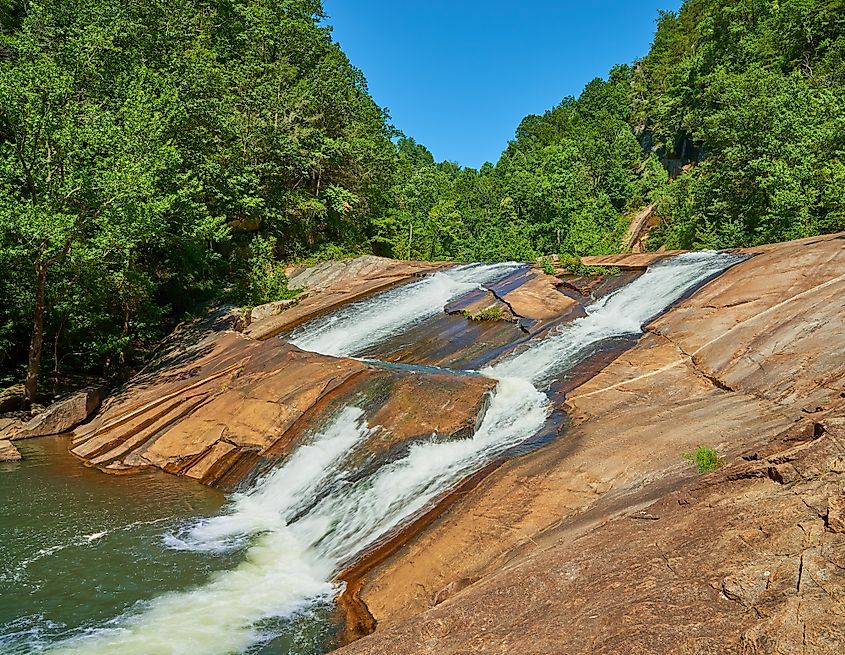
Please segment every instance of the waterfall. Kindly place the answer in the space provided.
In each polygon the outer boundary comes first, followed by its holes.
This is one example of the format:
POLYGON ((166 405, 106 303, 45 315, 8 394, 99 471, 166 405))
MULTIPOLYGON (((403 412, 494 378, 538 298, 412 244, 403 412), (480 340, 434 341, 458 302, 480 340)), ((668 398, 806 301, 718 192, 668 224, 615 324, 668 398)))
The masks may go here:
MULTIPOLYGON (((586 316, 568 324, 541 341, 532 344, 480 372, 498 381, 485 415, 472 438, 443 442, 427 441, 413 444, 404 457, 386 464, 364 479, 348 480, 342 464, 347 453, 373 433, 360 408, 344 407, 325 427, 300 446, 282 465, 262 477, 251 490, 233 496, 225 514, 202 522, 169 539, 173 547, 212 551, 246 547, 243 562, 234 569, 217 574, 206 586, 153 599, 146 606, 88 634, 61 643, 55 652, 71 654, 218 655, 241 652, 269 636, 258 627, 269 618, 289 615, 338 593, 331 579, 345 565, 386 534, 423 510, 451 487, 502 452, 534 435, 544 424, 548 411, 548 399, 538 388, 586 357, 601 341, 640 332, 643 325, 694 286, 741 260, 739 256, 714 252, 682 255, 653 266, 634 282, 590 306, 586 316)), ((462 267, 375 297, 307 325, 291 337, 302 347, 337 354, 359 354, 382 338, 437 312, 453 297, 506 274, 514 265, 462 267)))
POLYGON ((536 384, 545 384, 584 359, 602 341, 641 333, 643 325, 679 299, 690 289, 747 257, 743 255, 709 251, 682 254, 654 264, 641 276, 628 285, 588 306, 586 316, 563 326, 555 333, 481 372, 493 376, 507 376, 527 379, 536 384))
POLYGON ((377 295, 369 299, 347 305, 336 312, 310 322, 295 330, 287 337, 288 341, 305 350, 335 356, 351 356, 363 354, 367 349, 389 337, 399 333, 427 318, 437 315, 447 303, 459 296, 503 277, 523 265, 512 263, 470 264, 435 273, 420 280, 377 295))

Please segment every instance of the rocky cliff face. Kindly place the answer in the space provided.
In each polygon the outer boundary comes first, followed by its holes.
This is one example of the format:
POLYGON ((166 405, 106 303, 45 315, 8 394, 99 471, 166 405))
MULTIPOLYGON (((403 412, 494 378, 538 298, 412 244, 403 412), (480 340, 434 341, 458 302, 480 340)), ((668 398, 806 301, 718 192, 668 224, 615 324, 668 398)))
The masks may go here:
MULTIPOLYGON (((637 344, 567 395, 565 404, 571 420, 565 434, 542 449, 505 463, 451 505, 450 510, 377 565, 354 573, 359 596, 379 626, 375 633, 342 650, 351 653, 550 653, 839 653, 845 643, 845 535, 841 521, 845 486, 845 348, 845 242, 840 235, 764 247, 652 323, 637 344), (680 458, 701 444, 714 446, 726 456, 727 467, 701 478, 680 458)), ((637 258, 598 260, 592 264, 641 264, 637 258)))

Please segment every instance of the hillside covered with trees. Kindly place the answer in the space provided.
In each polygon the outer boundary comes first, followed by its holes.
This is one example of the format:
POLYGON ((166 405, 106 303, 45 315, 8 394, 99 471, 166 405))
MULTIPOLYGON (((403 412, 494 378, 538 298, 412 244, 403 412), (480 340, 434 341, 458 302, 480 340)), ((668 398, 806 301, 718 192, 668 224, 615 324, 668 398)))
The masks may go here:
POLYGON ((543 115, 525 117, 497 163, 473 169, 436 161, 424 146, 397 132, 369 94, 364 78, 333 41, 319 0, 143 0, 0 0, 0 299, 0 382, 27 378, 32 399, 38 372, 84 371, 112 377, 138 364, 156 339, 200 300, 215 298, 248 305, 288 296, 281 262, 369 252, 400 258, 474 260, 530 259, 550 253, 592 254, 616 251, 634 214, 652 204, 660 221, 649 237, 648 247, 693 248, 744 246, 845 229, 845 0, 687 0, 679 13, 661 13, 653 46, 642 61, 622 64, 543 115))

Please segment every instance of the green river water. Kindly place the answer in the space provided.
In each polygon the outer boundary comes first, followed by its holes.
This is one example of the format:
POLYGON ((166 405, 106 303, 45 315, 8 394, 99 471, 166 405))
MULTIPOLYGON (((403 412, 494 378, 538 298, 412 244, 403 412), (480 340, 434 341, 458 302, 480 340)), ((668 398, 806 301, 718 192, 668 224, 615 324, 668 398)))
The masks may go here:
MULTIPOLYGON (((125 476, 110 476, 84 466, 67 451, 67 437, 59 436, 16 442, 25 459, 17 463, 0 463, 0 654, 19 655, 44 652, 71 637, 100 630, 119 616, 143 611, 146 602, 167 592, 185 590, 203 585, 215 572, 230 569, 242 559, 242 552, 211 554, 167 548, 162 537, 201 517, 217 514, 226 497, 197 483, 156 472, 125 476)), ((328 608, 318 608, 295 620, 264 626, 270 638, 251 652, 313 654, 327 651, 334 629, 328 608)))

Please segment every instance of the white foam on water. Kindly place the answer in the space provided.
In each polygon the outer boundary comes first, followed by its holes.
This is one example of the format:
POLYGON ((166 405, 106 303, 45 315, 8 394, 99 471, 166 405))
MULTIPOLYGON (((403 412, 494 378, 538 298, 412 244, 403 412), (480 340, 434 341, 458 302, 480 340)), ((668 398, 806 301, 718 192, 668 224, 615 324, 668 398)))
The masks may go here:
MULTIPOLYGON (((163 595, 88 635, 66 641, 52 652, 82 655, 222 655, 241 652, 269 636, 257 626, 265 619, 289 616, 315 602, 330 599, 338 590, 331 580, 342 567, 380 539, 415 516, 461 480, 509 448, 525 441, 541 429, 548 415, 548 398, 535 388, 584 358, 599 341, 640 332, 643 324, 697 284, 741 259, 721 253, 696 253, 677 257, 655 266, 631 284, 592 306, 586 316, 564 327, 555 334, 481 372, 498 381, 482 421, 471 438, 447 441, 429 440, 412 444, 405 456, 385 464, 369 476, 352 481, 344 474, 344 457, 374 433, 359 408, 346 407, 329 424, 247 492, 234 495, 223 515, 202 521, 179 536, 171 536, 173 547, 215 551, 250 542, 243 562, 234 569, 218 573, 204 586, 188 591, 163 595)), ((304 327, 299 341, 323 352, 354 354, 392 333, 394 321, 409 317, 404 326, 440 309, 447 299, 478 286, 478 268, 464 267, 457 278, 431 278, 404 288, 404 294, 384 294, 359 305, 364 327, 350 314, 337 314, 332 321, 304 327), (384 300, 403 304, 394 312, 384 300)), ((494 269, 487 267, 481 276, 494 275, 494 269)), ((495 271, 500 277, 509 265, 495 271)))
POLYGON ((495 376, 500 375, 523 378, 539 385, 547 384, 556 377, 584 359, 601 342, 611 339, 641 333, 644 324, 678 300, 690 289, 730 266, 744 260, 745 256, 712 251, 704 251, 684 254, 654 264, 641 276, 628 285, 601 299, 587 308, 587 315, 563 326, 553 334, 485 369, 482 373, 495 376))
POLYGON ((348 305, 329 315, 309 322, 292 332, 286 339, 301 349, 333 356, 350 356, 362 354, 369 348, 388 337, 401 332, 415 324, 440 312, 447 303, 461 295, 501 278, 519 268, 519 263, 504 263, 463 265, 427 276, 420 280, 377 295, 365 300, 348 305))

